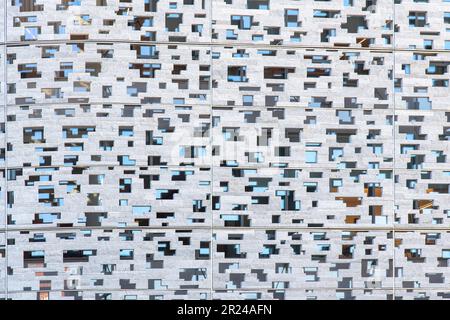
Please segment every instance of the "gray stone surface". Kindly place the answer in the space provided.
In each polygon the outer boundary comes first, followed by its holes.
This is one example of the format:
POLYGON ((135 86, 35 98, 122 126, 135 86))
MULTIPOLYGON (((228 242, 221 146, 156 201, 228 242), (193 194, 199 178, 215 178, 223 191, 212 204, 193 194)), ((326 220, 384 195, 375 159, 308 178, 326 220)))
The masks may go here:
POLYGON ((0 299, 385 299, 449 299, 450 139, 449 78, 450 52, 450 2, 445 0, 302 1, 290 0, 20 0, 0 1, 0 209, 0 299))

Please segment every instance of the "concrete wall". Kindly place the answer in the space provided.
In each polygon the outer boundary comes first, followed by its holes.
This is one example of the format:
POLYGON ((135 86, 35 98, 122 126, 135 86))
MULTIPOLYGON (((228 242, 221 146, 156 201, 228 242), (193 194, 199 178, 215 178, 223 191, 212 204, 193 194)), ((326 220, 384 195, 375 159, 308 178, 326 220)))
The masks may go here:
POLYGON ((0 298, 21 299, 449 299, 450 166, 448 158, 450 133, 449 82, 450 46, 450 1, 404 1, 184 0, 137 1, 101 0, 9 0, 0 2, 0 77, 2 101, 0 112, 0 298))

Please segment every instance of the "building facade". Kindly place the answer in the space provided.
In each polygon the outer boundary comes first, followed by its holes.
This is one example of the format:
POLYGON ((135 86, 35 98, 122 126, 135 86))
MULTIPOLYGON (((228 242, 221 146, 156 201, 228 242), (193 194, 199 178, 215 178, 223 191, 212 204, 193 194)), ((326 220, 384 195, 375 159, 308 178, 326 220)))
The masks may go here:
POLYGON ((446 299, 450 298, 450 170, 449 159, 450 143, 449 69, 450 61, 450 0, 1 0, 0 5, 0 76, 2 103, 0 119, 0 299, 446 299))

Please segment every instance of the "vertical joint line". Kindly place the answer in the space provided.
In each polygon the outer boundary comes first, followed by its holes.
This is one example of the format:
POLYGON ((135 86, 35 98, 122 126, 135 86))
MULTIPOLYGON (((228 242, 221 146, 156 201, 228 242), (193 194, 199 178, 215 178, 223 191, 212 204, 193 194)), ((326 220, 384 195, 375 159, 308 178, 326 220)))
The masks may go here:
POLYGON ((396 251, 395 243, 396 235, 395 227, 396 211, 396 153, 397 149, 396 142, 396 128, 397 124, 396 117, 396 94, 395 90, 396 62, 396 33, 395 29, 396 25, 396 13, 395 0, 392 0, 393 12, 393 22, 392 26, 393 32, 393 48, 392 52, 393 56, 392 90, 393 98, 393 182, 393 210, 392 214, 393 218, 392 223, 392 233, 393 240, 392 257, 393 261, 392 266, 392 282, 393 300, 395 300, 396 290, 396 251))

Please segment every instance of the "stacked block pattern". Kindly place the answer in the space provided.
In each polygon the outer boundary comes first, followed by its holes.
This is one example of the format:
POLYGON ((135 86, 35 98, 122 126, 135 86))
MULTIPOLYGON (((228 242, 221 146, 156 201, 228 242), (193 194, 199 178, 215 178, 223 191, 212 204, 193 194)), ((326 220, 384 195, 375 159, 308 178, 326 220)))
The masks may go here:
POLYGON ((0 299, 330 299, 449 299, 450 135, 449 81, 450 49, 450 2, 446 0, 332 0, 328 1, 298 0, 9 0, 0 2, 0 90, 2 105, 0 116, 0 299))

